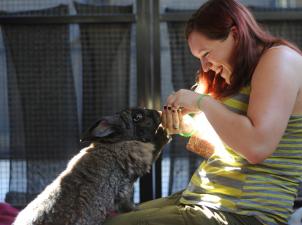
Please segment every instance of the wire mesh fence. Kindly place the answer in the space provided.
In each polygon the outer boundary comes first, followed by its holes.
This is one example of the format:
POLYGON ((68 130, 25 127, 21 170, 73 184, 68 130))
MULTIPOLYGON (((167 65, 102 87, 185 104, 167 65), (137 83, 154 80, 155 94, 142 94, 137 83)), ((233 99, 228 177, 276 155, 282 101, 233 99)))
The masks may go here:
MULTIPOLYGON (((64 169, 69 158, 78 152, 82 146, 79 142, 79 136, 83 130, 102 115, 110 114, 129 106, 135 106, 137 102, 137 68, 136 21, 126 22, 121 20, 120 22, 100 23, 73 23, 65 22, 53 24, 40 24, 35 21, 31 24, 1 24, 0 47, 0 202, 5 200, 21 208, 33 198, 64 169)), ((136 0, 93 0, 79 1, 55 0, 2 0, 0 4, 0 16, 13 17, 24 16, 55 17, 59 18, 72 15, 80 16, 119 15, 136 15, 136 0)), ((185 21, 161 21, 160 27, 161 47, 161 98, 162 104, 171 92, 180 88, 188 88, 194 83, 195 73, 199 66, 199 62, 189 52, 184 36, 185 21)), ((176 136, 164 151, 162 163, 162 192, 164 196, 185 188, 192 174, 202 160, 185 148, 187 140, 176 136)), ((301 20, 270 21, 260 20, 271 33, 288 39, 302 47, 302 29, 301 20)), ((187 1, 175 0, 161 0, 159 9, 162 14, 173 11, 178 12, 197 9, 204 1, 194 0, 187 1)), ((241 1, 257 10, 284 10, 284 7, 301 7, 300 1, 293 1, 289 4, 279 1, 241 1)), ((135 200, 139 202, 138 192, 139 187, 136 183, 135 200)), ((301 10, 298 8, 293 8, 290 10, 301 10)))

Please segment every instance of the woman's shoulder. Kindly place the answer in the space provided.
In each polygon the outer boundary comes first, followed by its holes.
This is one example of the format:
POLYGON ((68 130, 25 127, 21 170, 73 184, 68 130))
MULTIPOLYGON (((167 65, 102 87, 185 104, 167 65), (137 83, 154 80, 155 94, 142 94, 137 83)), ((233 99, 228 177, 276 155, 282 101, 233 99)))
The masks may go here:
POLYGON ((262 55, 256 67, 252 77, 251 84, 251 89, 254 90, 258 89, 262 89, 266 92, 270 91, 275 92, 278 90, 283 90, 283 92, 290 93, 289 89, 290 90, 296 93, 302 89, 302 78, 301 74, 302 68, 302 56, 298 52, 291 48, 284 45, 279 45, 266 50, 262 55))
MULTIPOLYGON (((302 112, 302 92, 299 90, 302 90, 302 78, 301 74, 302 68, 302 55, 295 50, 289 47, 284 45, 280 45, 271 48, 265 51, 262 55, 256 67, 252 78, 251 85, 251 90, 254 90, 254 96, 256 96, 260 103, 265 101, 263 96, 271 96, 271 98, 267 97, 267 102, 262 104, 269 104, 277 99, 288 99, 283 101, 288 103, 281 107, 294 107, 293 113, 302 112), (294 97, 296 104, 292 105, 294 97)), ((277 109, 281 111, 280 107, 277 109)))
POLYGON ((283 45, 278 45, 269 48, 266 50, 265 50, 260 59, 260 61, 265 60, 273 60, 271 61, 278 60, 282 60, 284 63, 285 65, 286 61, 284 60, 293 60, 295 61, 290 61, 290 65, 292 63, 301 63, 301 67, 302 65, 302 57, 301 53, 294 49, 289 46, 283 45))
POLYGON ((300 74, 302 70, 302 55, 294 49, 288 46, 284 45, 277 45, 279 46, 274 46, 268 49, 264 52, 260 58, 257 67, 256 65, 256 70, 259 73, 263 72, 267 73, 267 72, 271 71, 275 73, 280 73, 280 75, 286 75, 287 77, 298 78, 296 79, 301 79, 300 81, 302 82, 302 77, 300 74))

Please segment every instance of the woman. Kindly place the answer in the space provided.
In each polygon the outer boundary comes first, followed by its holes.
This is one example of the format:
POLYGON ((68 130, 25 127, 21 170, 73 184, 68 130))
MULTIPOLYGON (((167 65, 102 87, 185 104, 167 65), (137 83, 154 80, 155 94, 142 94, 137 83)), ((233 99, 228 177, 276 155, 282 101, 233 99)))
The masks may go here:
POLYGON ((188 224, 192 225, 227 224, 242 224, 251 225, 266 224, 271 225, 286 224, 289 217, 292 212, 293 203, 302 174, 302 94, 301 90, 302 86, 302 56, 300 50, 293 45, 284 40, 273 37, 260 28, 248 10, 236 0, 210 0, 200 7, 187 23, 186 32, 187 41, 192 54, 200 60, 201 66, 199 77, 199 83, 205 87, 205 94, 200 94, 193 91, 183 89, 171 94, 168 98, 162 114, 162 124, 172 134, 181 134, 187 136, 191 133, 190 126, 183 125, 183 114, 203 112, 212 126, 226 146, 226 155, 214 154, 197 169, 185 191, 178 193, 166 198, 156 200, 142 204, 138 211, 121 215, 109 220, 107 224, 188 224))

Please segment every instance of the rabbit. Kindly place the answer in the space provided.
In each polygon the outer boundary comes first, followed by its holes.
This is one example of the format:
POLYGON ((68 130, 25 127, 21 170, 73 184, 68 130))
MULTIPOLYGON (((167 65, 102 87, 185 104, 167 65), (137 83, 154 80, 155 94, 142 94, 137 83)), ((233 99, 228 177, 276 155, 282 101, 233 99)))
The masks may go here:
POLYGON ((137 108, 130 108, 121 111, 113 115, 104 117, 91 126, 82 136, 81 141, 90 143, 90 146, 84 148, 70 160, 65 170, 32 201, 19 213, 12 225, 102 225, 109 213, 113 211, 120 212, 127 212, 136 208, 131 199, 133 191, 133 185, 138 178, 149 172, 153 162, 157 159, 161 152, 164 145, 168 143, 171 139, 164 128, 160 125, 161 121, 161 116, 159 112, 151 109, 137 108))

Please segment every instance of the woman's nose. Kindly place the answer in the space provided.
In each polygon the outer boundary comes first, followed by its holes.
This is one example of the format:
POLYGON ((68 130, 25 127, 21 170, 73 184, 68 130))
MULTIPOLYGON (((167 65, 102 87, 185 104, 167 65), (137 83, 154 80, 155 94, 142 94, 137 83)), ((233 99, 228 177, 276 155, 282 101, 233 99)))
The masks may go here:
POLYGON ((201 63, 202 68, 204 72, 208 72, 211 68, 213 64, 207 60, 202 60, 201 63))

